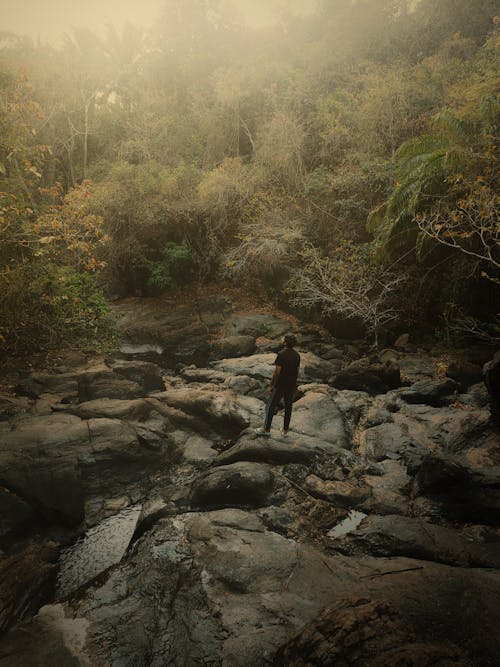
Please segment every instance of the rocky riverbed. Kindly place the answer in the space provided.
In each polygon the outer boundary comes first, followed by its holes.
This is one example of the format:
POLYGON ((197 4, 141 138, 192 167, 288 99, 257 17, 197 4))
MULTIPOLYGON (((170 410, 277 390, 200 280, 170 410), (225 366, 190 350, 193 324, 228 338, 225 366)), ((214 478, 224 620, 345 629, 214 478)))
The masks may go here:
POLYGON ((435 359, 415 349, 389 349, 371 357, 316 330, 300 327, 301 374, 288 438, 278 434, 283 415, 275 416, 271 438, 257 437, 253 429, 262 423, 266 390, 280 334, 297 325, 275 315, 234 313, 228 300, 215 299, 203 306, 153 316, 133 303, 117 307, 125 341, 122 355, 101 358, 91 354, 68 356, 49 372, 32 374, 0 399, 0 532, 2 539, 0 590, 0 667, 81 665, 123 667, 178 665, 415 665, 497 665, 500 652, 500 456, 498 431, 491 419, 487 392, 476 367, 437 377, 435 359))

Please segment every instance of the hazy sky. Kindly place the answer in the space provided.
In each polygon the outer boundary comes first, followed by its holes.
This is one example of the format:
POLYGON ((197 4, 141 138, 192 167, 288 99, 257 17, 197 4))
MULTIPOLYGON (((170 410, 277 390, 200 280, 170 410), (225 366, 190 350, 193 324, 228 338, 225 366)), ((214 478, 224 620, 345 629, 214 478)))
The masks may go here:
MULTIPOLYGON (((119 28, 125 21, 146 27, 153 23, 163 4, 163 0, 0 0, 0 29, 53 41, 58 41, 62 34, 71 30, 72 26, 84 26, 97 30, 102 26, 110 22, 119 28)), ((316 0, 229 0, 241 9, 248 20, 256 25, 270 23, 273 6, 279 5, 291 8, 297 13, 307 13, 316 4, 316 0)), ((185 0, 178 0, 179 4, 185 0)))

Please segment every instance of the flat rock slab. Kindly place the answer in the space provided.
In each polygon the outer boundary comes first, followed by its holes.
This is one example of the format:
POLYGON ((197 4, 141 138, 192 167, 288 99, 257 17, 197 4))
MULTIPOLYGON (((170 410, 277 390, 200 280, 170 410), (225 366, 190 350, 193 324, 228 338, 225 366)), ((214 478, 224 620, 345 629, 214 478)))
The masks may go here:
POLYGON ((136 528, 141 512, 141 505, 122 510, 119 514, 107 518, 97 525, 88 530, 84 537, 73 545, 61 551, 56 589, 56 599, 61 599, 73 594, 112 566, 120 562, 126 552, 136 528))
POLYGON ((81 403, 75 406, 69 406, 67 411, 84 419, 103 417, 114 419, 137 421, 142 421, 148 417, 154 407, 150 404, 147 399, 141 398, 130 400, 106 398, 101 398, 81 403))
POLYGON ((215 465, 225 465, 238 461, 249 461, 269 463, 273 464, 302 463, 310 462, 319 456, 330 456, 342 452, 341 448, 321 439, 304 436, 291 431, 286 437, 279 435, 273 431, 271 437, 259 436, 252 432, 244 433, 237 443, 219 455, 214 462, 215 465))
POLYGON ((500 568, 500 543, 472 543, 456 530, 426 522, 415 518, 389 515, 387 516, 371 516, 364 519, 357 529, 336 541, 343 553, 364 553, 376 556, 404 556, 453 565, 500 568))
POLYGON ((191 492, 190 500, 193 507, 221 507, 239 505, 258 507, 266 503, 273 487, 274 476, 268 466, 252 462, 239 462, 219 467, 211 470, 194 482, 191 492))

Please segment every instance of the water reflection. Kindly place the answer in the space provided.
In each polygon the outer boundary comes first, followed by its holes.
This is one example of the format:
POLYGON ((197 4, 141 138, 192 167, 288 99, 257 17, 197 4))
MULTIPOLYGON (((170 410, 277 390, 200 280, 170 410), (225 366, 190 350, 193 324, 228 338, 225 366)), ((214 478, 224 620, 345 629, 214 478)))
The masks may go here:
POLYGON ((367 515, 362 512, 354 510, 350 510, 347 517, 345 519, 328 531, 327 535, 333 538, 337 538, 354 530, 358 527, 361 522, 367 515))
POLYGON ((125 509, 117 514, 107 518, 92 528, 74 544, 67 548, 62 550, 59 562, 60 567, 56 585, 56 599, 64 598, 73 593, 113 565, 120 562, 128 547, 138 522, 142 506, 138 505, 125 509))

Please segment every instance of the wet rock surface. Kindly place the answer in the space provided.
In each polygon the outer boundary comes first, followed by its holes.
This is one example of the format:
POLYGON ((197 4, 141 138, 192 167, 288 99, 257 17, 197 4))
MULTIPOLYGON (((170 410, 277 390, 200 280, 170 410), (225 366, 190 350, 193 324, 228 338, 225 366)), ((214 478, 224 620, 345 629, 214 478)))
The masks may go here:
POLYGON ((312 334, 303 337, 302 369, 288 436, 281 435, 282 411, 275 415, 271 437, 256 436, 254 429, 262 424, 267 387, 280 335, 292 327, 286 318, 240 315, 223 299, 201 310, 207 322, 202 334, 191 306, 148 320, 146 339, 141 321, 150 307, 130 301, 121 309, 121 325, 131 344, 170 349, 168 362, 155 364, 140 358, 88 358, 50 373, 34 374, 18 384, 18 394, 0 398, 0 575, 2 647, 0 667, 60 666, 267 665, 452 665, 481 667, 496 664, 500 649, 500 463, 499 436, 474 368, 463 364, 450 378, 437 378, 430 358, 414 351, 386 350, 377 358, 354 360, 352 350, 312 334), (174 373, 170 362, 179 343, 179 357, 190 363, 174 373))

